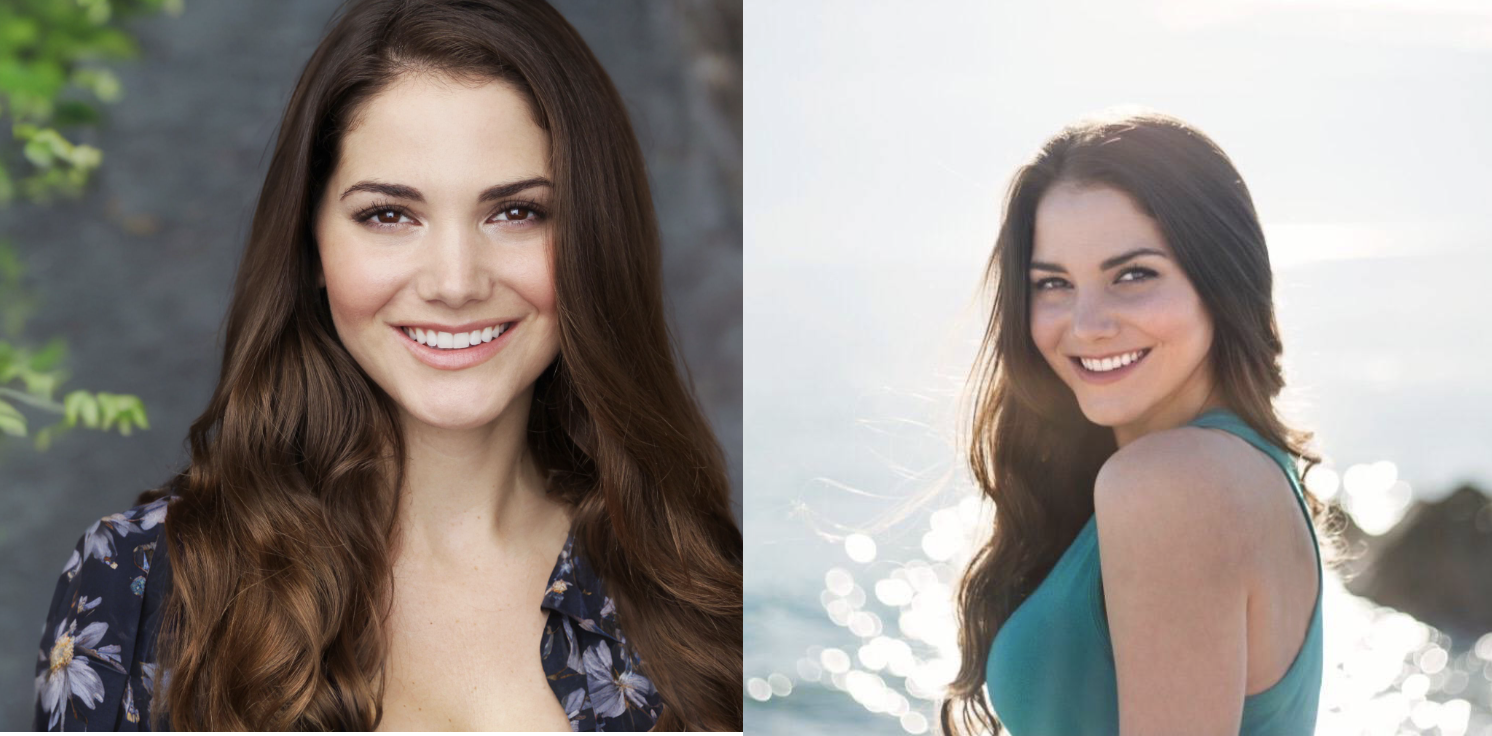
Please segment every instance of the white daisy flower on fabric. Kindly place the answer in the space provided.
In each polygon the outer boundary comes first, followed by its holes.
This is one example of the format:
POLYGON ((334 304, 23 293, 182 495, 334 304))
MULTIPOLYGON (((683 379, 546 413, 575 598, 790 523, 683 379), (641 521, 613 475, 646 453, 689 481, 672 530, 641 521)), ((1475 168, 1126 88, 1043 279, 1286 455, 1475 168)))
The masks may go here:
POLYGON ((142 530, 148 530, 165 521, 169 497, 165 497, 144 506, 138 522, 138 528, 142 530))
POLYGON ((594 709, 598 716, 613 718, 623 714, 630 706, 642 708, 647 706, 646 697, 654 692, 654 687, 646 677, 629 669, 618 672, 614 671, 612 655, 606 642, 599 642, 585 652, 583 659, 594 709))
POLYGON ((88 527, 84 534, 84 559, 96 558, 113 568, 117 569, 117 564, 114 560, 116 553, 113 538, 116 534, 122 537, 132 533, 139 533, 140 529, 136 522, 122 513, 116 513, 98 520, 88 527))
POLYGON ((562 579, 556 579, 546 591, 546 601, 549 605, 558 606, 563 599, 565 593, 569 588, 568 583, 562 579))
POLYGON ((119 644, 114 644, 98 649, 94 648, 106 633, 109 624, 96 621, 77 633, 75 620, 65 619, 58 626, 50 653, 42 652, 42 660, 50 662, 48 669, 36 677, 36 689, 42 708, 49 715, 48 730, 62 722, 64 710, 74 695, 90 710, 104 698, 104 688, 102 680, 84 655, 109 663, 121 671, 119 664, 119 644))

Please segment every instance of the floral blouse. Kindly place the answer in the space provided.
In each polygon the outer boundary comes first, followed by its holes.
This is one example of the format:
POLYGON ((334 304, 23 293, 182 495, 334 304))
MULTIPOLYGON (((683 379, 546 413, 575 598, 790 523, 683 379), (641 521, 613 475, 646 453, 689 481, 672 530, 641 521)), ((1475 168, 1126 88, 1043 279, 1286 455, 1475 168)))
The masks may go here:
MULTIPOLYGON (((155 649, 162 600, 172 580, 165 545, 157 540, 174 495, 99 519, 85 530, 62 571, 44 624, 36 669, 34 730, 149 730, 149 707, 156 670, 155 649)), ((641 661, 617 626, 615 606, 585 558, 572 553, 573 534, 557 559, 541 606, 549 612, 540 647, 542 665, 554 694, 568 716, 573 731, 645 731, 652 727, 663 705, 652 683, 639 672, 641 661)))

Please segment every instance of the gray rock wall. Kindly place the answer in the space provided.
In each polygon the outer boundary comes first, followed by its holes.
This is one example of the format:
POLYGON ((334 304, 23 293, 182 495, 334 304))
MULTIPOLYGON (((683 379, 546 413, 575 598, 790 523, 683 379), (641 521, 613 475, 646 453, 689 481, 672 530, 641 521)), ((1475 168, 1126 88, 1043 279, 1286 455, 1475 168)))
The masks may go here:
MULTIPOLYGON (((189 424, 204 408, 214 386, 221 352, 218 331, 278 121, 297 77, 338 3, 333 0, 187 0, 184 15, 137 20, 143 53, 139 61, 117 65, 125 98, 107 109, 108 121, 91 141, 105 152, 104 164, 84 198, 41 208, 20 203, 0 213, 0 232, 17 246, 41 301, 26 333, 37 340, 60 334, 70 341, 72 379, 61 387, 139 394, 150 415, 151 429, 131 437, 76 430, 43 454, 12 443, 0 461, 0 629, 0 729, 30 728, 34 666, 45 610, 69 550, 86 526, 101 516, 129 507, 138 491, 161 483, 188 458, 184 446, 189 424)), ((737 519, 741 508, 742 265, 741 250, 741 5, 737 2, 629 2, 566 0, 555 3, 591 44, 627 102, 648 162, 664 238, 665 280, 674 330, 695 384, 729 458, 737 519)))

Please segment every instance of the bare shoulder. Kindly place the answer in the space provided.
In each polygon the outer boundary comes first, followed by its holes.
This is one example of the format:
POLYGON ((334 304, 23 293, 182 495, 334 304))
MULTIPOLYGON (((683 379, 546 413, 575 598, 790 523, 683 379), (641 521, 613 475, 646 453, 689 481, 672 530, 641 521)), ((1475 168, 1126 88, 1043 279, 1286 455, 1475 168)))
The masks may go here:
POLYGON ((1253 567, 1248 502, 1238 481, 1240 454, 1226 437, 1200 427, 1188 426, 1149 434, 1122 447, 1102 466, 1095 485, 1094 498, 1106 615, 1115 655, 1121 733, 1238 733, 1249 675, 1247 616, 1250 571, 1253 567))
POLYGON ((1215 559, 1241 561, 1245 560, 1255 531, 1251 526, 1257 518, 1259 494, 1250 491, 1260 469, 1259 458, 1245 442, 1225 432, 1191 425, 1147 434, 1124 446, 1105 462, 1095 482, 1094 501, 1098 526, 1137 540, 1150 540, 1184 554, 1192 544, 1215 559))

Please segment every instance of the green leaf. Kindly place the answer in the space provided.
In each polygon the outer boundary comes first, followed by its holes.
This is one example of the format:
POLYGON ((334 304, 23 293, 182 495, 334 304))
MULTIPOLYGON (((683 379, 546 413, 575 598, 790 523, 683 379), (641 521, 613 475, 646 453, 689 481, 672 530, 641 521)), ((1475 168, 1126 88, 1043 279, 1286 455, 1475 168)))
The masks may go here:
POLYGON ((102 153, 99 149, 85 144, 74 146, 71 151, 70 162, 83 173, 96 168, 101 164, 102 153))
POLYGON ((20 374, 26 386, 27 392, 35 396, 51 401, 56 388, 59 382, 59 376, 55 373, 42 373, 26 370, 20 374))
POLYGON ((25 417, 9 403, 0 399, 0 432, 21 437, 27 436, 26 423, 25 417))
POLYGON ((110 429, 118 417, 120 410, 119 396, 108 392, 98 392, 97 395, 99 406, 103 413, 103 421, 100 428, 106 431, 110 429))
POLYGON ((64 424, 69 427, 74 426, 80 418, 86 427, 96 429, 99 425, 99 409, 97 401, 87 390, 75 390, 67 395, 64 400, 64 424))
POLYGON ((54 337, 46 346, 32 356, 29 361, 29 367, 34 371, 43 372, 52 370, 62 362, 67 357, 67 348, 66 341, 60 337, 54 337))
POLYGON ((39 137, 34 137, 26 143, 23 150, 25 157, 35 166, 43 169, 52 167, 54 159, 51 146, 44 140, 39 137))
POLYGON ((60 128, 83 125, 97 125, 103 121, 103 114, 91 104, 78 100, 59 101, 55 109, 53 123, 60 128))
POLYGON ((81 407, 82 418, 86 427, 96 429, 100 428, 101 424, 100 409, 99 403, 96 398, 88 395, 88 399, 81 407))
POLYGON ((40 35, 40 27, 35 18, 11 15, 0 19, 0 48, 13 49, 17 50, 35 44, 40 35))
POLYGON ((10 382, 25 369, 25 365, 29 360, 29 355, 25 350, 11 346, 7 343, 0 343, 0 385, 10 382))
POLYGON ((86 53, 81 56, 88 59, 107 58, 127 59, 134 58, 139 54, 139 47, 132 36, 116 28, 105 27, 94 30, 86 39, 86 53))
POLYGON ((136 396, 132 395, 127 395, 123 397, 125 400, 125 416, 137 426, 148 431, 149 427, 144 406, 140 399, 136 396))
POLYGON ((77 0, 78 4, 85 8, 86 16, 89 21, 97 25, 103 25, 109 21, 111 14, 111 9, 109 0, 77 0))
POLYGON ((23 93, 45 98, 54 98, 66 84, 67 79, 62 64, 49 59, 39 59, 28 62, 12 58, 0 60, 0 91, 11 93, 23 93))
POLYGON ((117 102, 121 96, 121 85, 117 77, 111 70, 104 68, 79 68, 74 70, 72 77, 73 84, 93 92, 102 102, 117 102))

